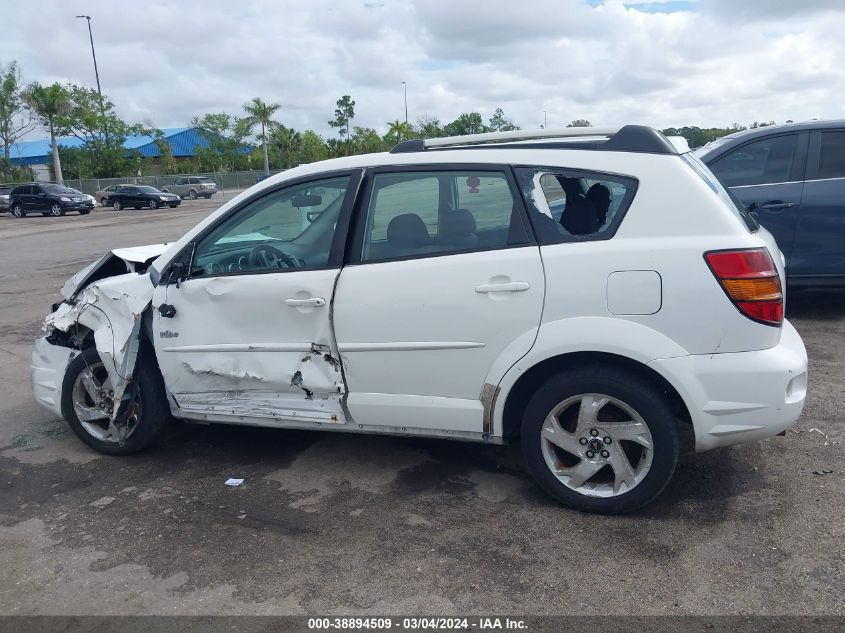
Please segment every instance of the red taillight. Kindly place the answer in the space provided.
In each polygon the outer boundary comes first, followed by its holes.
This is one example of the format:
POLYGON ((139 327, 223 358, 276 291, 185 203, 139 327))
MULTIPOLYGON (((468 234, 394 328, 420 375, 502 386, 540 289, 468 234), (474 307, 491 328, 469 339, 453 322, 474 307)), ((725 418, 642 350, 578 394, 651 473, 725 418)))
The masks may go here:
POLYGON ((767 249, 763 248, 752 249, 713 251, 705 253, 705 259, 730 299, 743 314, 751 319, 767 325, 780 326, 783 320, 783 298, 779 276, 773 261, 767 249))

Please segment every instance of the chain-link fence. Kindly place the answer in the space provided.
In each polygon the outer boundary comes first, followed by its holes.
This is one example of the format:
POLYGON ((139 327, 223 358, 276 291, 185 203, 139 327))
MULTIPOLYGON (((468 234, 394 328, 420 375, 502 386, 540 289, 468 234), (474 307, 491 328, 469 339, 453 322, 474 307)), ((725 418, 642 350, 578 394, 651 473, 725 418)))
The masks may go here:
MULTIPOLYGON (((244 189, 252 186, 264 177, 264 171, 242 171, 235 172, 196 173, 188 174, 131 177, 88 179, 64 179, 64 186, 80 190, 84 193, 92 195, 111 185, 128 184, 148 185, 159 189, 175 183, 179 177, 207 177, 215 181, 219 190, 224 191, 228 189, 244 189)), ((277 170, 270 173, 279 173, 277 170)), ((16 183, 10 183, 13 187, 16 183)))

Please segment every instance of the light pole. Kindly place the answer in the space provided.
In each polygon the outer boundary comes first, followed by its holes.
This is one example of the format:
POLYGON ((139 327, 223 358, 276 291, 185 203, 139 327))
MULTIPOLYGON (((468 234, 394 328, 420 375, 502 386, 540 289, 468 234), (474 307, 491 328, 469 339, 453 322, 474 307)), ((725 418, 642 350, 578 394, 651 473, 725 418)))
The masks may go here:
POLYGON ((547 129, 547 114, 545 110, 543 111, 544 117, 544 122, 543 129, 547 129))
POLYGON ((402 81, 404 93, 405 118, 405 122, 407 126, 408 123, 408 117, 407 94, 407 83, 404 81, 402 81))
POLYGON ((87 21, 91 46, 98 92, 101 108, 104 111, 103 100, 98 71, 98 69, 95 51, 91 26, 91 17, 88 15, 77 15, 76 18, 86 19, 87 21))

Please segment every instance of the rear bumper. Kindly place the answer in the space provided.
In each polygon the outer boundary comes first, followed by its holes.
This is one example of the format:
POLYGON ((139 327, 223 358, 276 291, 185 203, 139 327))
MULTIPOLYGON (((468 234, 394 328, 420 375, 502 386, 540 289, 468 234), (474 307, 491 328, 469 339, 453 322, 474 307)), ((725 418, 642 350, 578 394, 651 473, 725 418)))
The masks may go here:
POLYGON ((788 321, 784 321, 780 343, 773 348, 749 352, 683 356, 652 361, 649 365, 660 373, 676 387, 689 409, 694 427, 697 451, 754 441, 773 436, 794 424, 800 416, 803 409, 807 386, 807 355, 803 342, 795 329, 788 321))
POLYGON ((57 416, 62 418, 61 405, 61 391, 66 369, 71 360, 80 352, 76 350, 51 344, 43 337, 36 340, 33 348, 31 360, 31 380, 34 398, 41 405, 45 407, 57 416))

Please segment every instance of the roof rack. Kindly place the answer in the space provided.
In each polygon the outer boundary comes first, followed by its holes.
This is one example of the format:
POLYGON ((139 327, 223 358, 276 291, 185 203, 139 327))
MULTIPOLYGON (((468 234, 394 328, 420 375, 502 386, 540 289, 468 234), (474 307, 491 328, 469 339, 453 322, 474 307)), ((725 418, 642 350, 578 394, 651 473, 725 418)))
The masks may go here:
POLYGON ((414 139, 398 143, 390 153, 403 153, 420 152, 432 149, 469 149, 490 146, 513 148, 541 148, 558 149, 564 147, 598 150, 663 154, 678 154, 677 148, 660 132, 650 127, 638 125, 628 125, 620 127, 587 127, 539 130, 521 130, 427 139, 414 139), (578 141, 568 144, 548 142, 548 141, 578 141), (542 143, 527 145, 531 141, 541 141, 542 143), (582 144, 584 140, 595 141, 588 144, 582 144))

